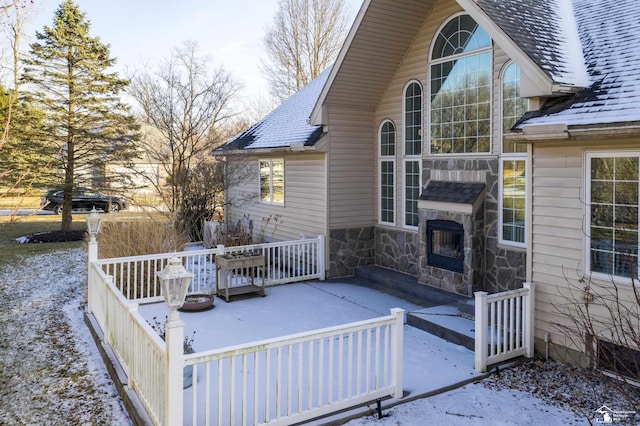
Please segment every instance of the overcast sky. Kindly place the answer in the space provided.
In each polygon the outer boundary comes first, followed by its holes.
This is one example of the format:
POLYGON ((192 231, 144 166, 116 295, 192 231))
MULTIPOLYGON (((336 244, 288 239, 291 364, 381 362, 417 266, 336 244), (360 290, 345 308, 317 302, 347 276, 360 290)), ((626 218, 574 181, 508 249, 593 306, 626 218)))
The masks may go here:
MULTIPOLYGON (((267 27, 271 25, 279 0, 74 0, 91 22, 91 35, 100 37, 102 42, 111 45, 111 54, 118 59, 117 69, 123 77, 125 69, 139 69, 145 63, 152 65, 169 56, 173 48, 189 40, 198 41, 201 53, 210 56, 212 65, 225 67, 236 81, 244 85, 246 94, 268 96, 268 87, 259 70, 263 47, 262 40, 267 27)), ((37 15, 27 32, 32 41, 36 29, 41 30, 44 25, 52 25, 53 15, 61 0, 35 0, 33 5, 37 10, 37 15)), ((362 0, 345 0, 353 18, 360 7, 362 0)))

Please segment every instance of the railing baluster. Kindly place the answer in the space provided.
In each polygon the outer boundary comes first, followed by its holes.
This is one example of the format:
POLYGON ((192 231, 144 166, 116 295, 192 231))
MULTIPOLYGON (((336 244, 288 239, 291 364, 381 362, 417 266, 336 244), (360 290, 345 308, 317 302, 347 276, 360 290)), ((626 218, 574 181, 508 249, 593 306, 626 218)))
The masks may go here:
POLYGON ((357 341, 357 352, 356 356, 357 360, 356 386, 356 394, 359 395, 363 392, 361 390, 362 388, 362 370, 363 366, 362 359, 362 343, 364 331, 359 331, 357 335, 358 336, 357 341))

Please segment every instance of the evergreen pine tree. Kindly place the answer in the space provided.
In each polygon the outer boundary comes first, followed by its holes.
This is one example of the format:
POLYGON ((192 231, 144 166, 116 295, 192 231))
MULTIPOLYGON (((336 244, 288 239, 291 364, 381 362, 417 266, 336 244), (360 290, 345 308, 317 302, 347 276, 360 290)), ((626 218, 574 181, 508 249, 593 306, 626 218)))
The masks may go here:
POLYGON ((93 168, 113 159, 123 160, 131 157, 134 153, 133 142, 137 137, 137 125, 127 106, 120 100, 119 95, 127 85, 127 81, 108 71, 115 63, 116 59, 110 57, 109 45, 103 44, 98 37, 90 37, 90 23, 72 0, 66 0, 56 10, 52 27, 45 26, 42 32, 36 32, 37 41, 31 44, 23 78, 32 101, 45 113, 43 132, 58 149, 61 167, 64 171, 64 199, 62 221, 62 232, 71 231, 72 218, 71 214, 72 192, 78 178, 89 173, 93 168))
POLYGON ((0 151, 0 186, 10 191, 16 188, 28 189, 35 185, 40 186, 55 183, 55 166, 57 166, 57 150, 43 138, 41 132, 44 116, 43 112, 29 103, 24 99, 20 99, 12 105, 11 111, 9 107, 15 92, 0 85, 0 132, 4 132, 8 117, 11 113, 10 130, 7 134, 5 143, 0 151))

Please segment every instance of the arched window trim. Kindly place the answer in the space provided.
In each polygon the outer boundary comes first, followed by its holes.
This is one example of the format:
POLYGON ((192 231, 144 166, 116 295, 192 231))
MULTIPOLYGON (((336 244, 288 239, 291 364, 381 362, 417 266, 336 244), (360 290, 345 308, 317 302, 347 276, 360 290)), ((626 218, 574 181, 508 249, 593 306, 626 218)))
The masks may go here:
MULTIPOLYGON (((489 115, 491 122, 489 128, 489 147, 489 151, 454 153, 456 152, 444 153, 432 153, 431 138, 431 120, 432 106, 431 102, 432 70, 432 66, 470 56, 487 52, 491 53, 493 64, 493 39, 491 39, 489 46, 471 51, 432 60, 433 52, 437 36, 444 28, 448 23, 460 16, 465 15, 471 16, 467 13, 463 11, 453 14, 442 22, 434 34, 435 34, 430 44, 428 56, 428 68, 427 72, 429 88, 428 99, 426 102, 426 117, 422 117, 426 130, 422 131, 427 133, 427 138, 426 149, 429 156, 444 157, 450 156, 453 157, 465 157, 483 155, 490 155, 495 151, 493 141, 494 134, 493 125, 493 112, 489 115)), ((491 74, 490 101, 489 100, 490 109, 494 107, 493 68, 491 74)), ((423 90, 423 100, 425 96, 423 90)), ((501 142, 500 147, 503 147, 501 142)))
MULTIPOLYGON (((515 61, 509 59, 503 66, 500 72, 500 90, 499 115, 498 113, 499 119, 500 153, 505 155, 512 156, 525 156, 528 154, 525 152, 505 152, 504 147, 504 102, 505 98, 504 93, 504 82, 505 76, 510 66, 514 65, 519 66, 515 61)), ((522 70, 520 67, 520 75, 522 75, 522 70)), ((521 77, 520 81, 523 79, 521 77)), ((528 99, 527 102, 528 105, 528 99)))
POLYGON ((418 158, 422 156, 423 150, 424 139, 425 110, 424 106, 425 94, 423 85, 419 80, 414 79, 407 81, 403 88, 402 97, 402 153, 404 157, 413 158, 418 158), (421 94, 420 111, 421 115, 420 140, 420 152, 417 154, 407 154, 406 144, 407 142, 407 134, 406 130, 407 126, 406 119, 406 105, 407 91, 412 84, 416 84, 420 87, 421 94))
POLYGON ((493 39, 491 39, 491 43, 486 47, 480 48, 469 52, 465 52, 444 57, 443 58, 433 59, 433 50, 435 46, 437 37, 441 32, 444 28, 447 25, 453 20, 461 16, 465 15, 470 16, 467 12, 459 12, 452 15, 441 24, 436 31, 430 45, 429 52, 428 60, 429 64, 434 64, 451 61, 459 58, 475 54, 493 50, 493 39))
POLYGON ((377 134, 378 144, 377 143, 378 156, 386 159, 395 158, 398 151, 397 134, 397 128, 393 120, 389 119, 383 119, 380 124, 378 128, 377 134), (382 132, 383 128, 386 124, 390 124, 393 126, 393 130, 395 135, 394 142, 394 155, 382 155, 382 132))

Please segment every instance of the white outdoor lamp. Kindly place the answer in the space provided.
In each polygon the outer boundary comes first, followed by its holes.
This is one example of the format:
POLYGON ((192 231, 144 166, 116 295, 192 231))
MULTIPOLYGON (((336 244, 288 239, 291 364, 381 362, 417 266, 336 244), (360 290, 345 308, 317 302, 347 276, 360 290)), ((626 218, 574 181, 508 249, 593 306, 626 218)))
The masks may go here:
POLYGON ((102 220, 95 208, 94 206, 90 213, 86 219, 88 232, 91 238, 91 242, 96 242, 96 237, 99 232, 102 220))
POLYGON ((155 272, 161 283, 162 292, 166 304, 172 309, 169 317, 169 321, 178 319, 177 309, 181 307, 184 303, 189 283, 194 275, 186 270, 178 257, 174 256, 169 261, 166 267, 161 271, 155 272))

